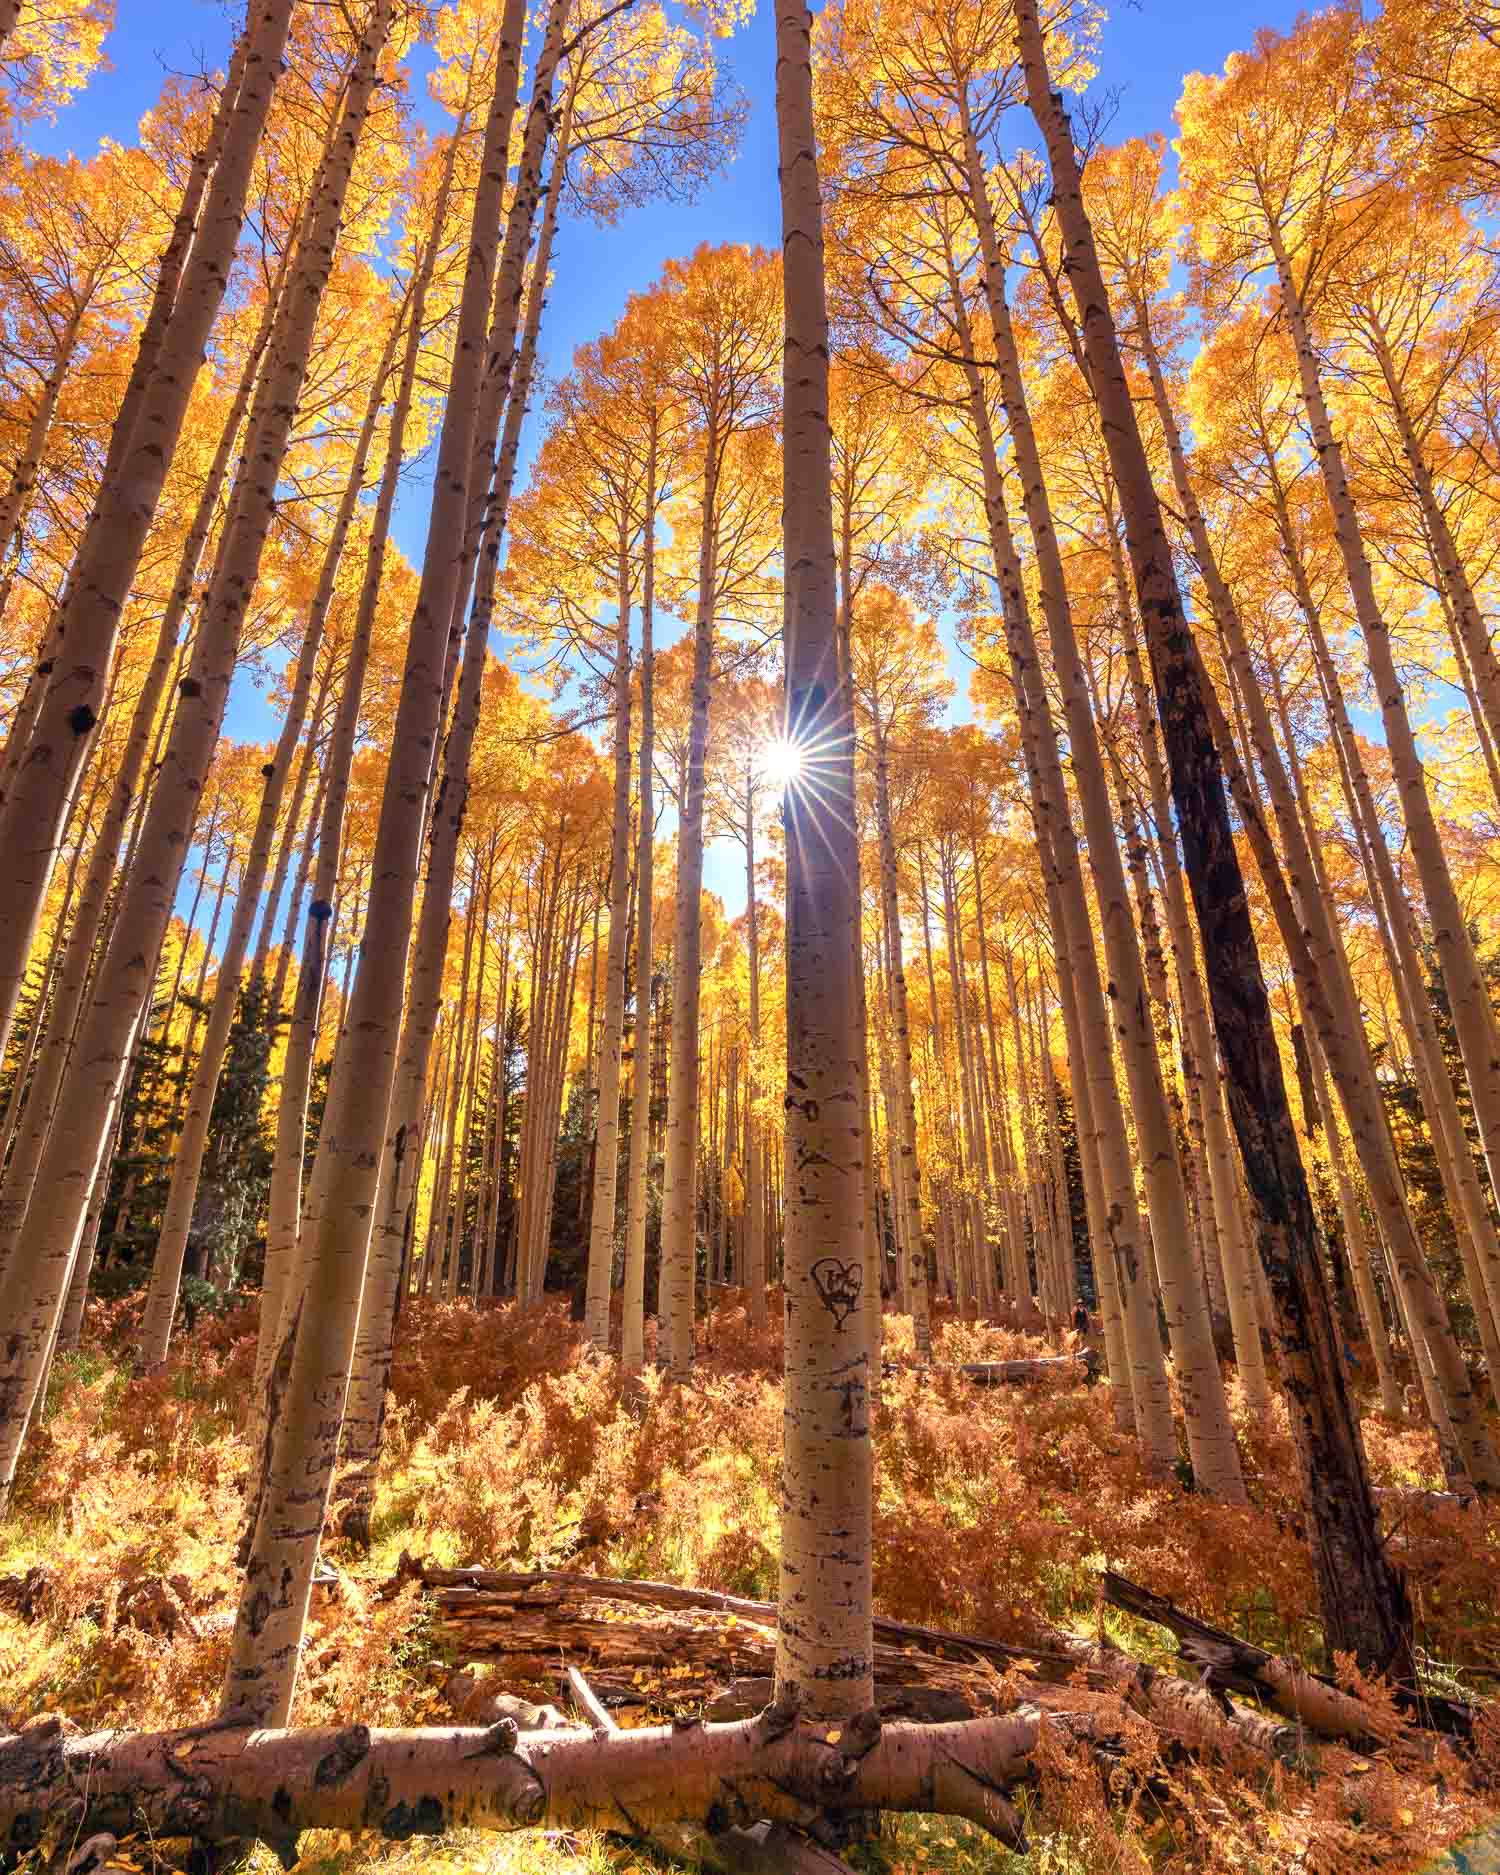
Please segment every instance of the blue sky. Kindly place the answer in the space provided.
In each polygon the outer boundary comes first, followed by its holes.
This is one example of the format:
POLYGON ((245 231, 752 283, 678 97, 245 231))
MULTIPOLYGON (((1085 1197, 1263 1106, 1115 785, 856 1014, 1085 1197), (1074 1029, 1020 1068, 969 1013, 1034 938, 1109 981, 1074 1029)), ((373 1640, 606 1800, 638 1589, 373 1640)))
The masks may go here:
MULTIPOLYGON (((666 260, 704 242, 780 243, 773 117, 773 14, 768 0, 762 0, 755 17, 723 50, 724 61, 752 102, 740 153, 725 175, 689 206, 659 205, 635 212, 607 230, 567 219, 560 230, 543 344, 544 370, 552 378, 567 371, 574 349, 613 325, 630 293, 650 285, 666 260)), ((1174 108, 1187 71, 1220 69, 1228 53, 1249 44, 1258 26, 1289 27, 1299 10, 1287 0, 1140 0, 1116 10, 1104 29, 1099 81, 1117 95, 1111 137, 1172 130, 1174 108)), ((118 21, 105 46, 109 65, 55 124, 34 126, 27 140, 42 151, 90 156, 101 138, 133 142, 138 118, 155 101, 165 74, 223 64, 242 10, 205 0, 117 0, 118 21)), ((226 731, 236 737, 269 738, 277 727, 259 692, 249 684, 236 687, 226 731)), ((423 477, 413 476, 397 515, 395 535, 409 559, 420 559, 425 535, 426 489, 423 477)), ((737 913, 743 898, 736 848, 709 853, 705 881, 737 913)), ((533 447, 541 424, 534 406, 528 442, 533 447)), ((955 659, 961 714, 964 672, 955 659)), ((425 105, 425 83, 417 80, 412 90, 425 105)))

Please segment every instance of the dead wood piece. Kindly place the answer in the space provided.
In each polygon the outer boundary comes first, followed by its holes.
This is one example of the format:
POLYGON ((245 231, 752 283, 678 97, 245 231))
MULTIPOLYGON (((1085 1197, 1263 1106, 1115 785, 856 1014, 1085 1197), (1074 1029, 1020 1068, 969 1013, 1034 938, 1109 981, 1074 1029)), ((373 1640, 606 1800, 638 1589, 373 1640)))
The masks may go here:
POLYGON ((1296 1727, 1277 1723, 1259 1713, 1236 1706, 1222 1692, 1217 1695, 1205 1685, 1159 1671, 1111 1645, 1060 1635, 1071 1649, 1090 1686, 1116 1690, 1133 1709, 1191 1750, 1227 1755, 1246 1750, 1289 1763, 1300 1755, 1302 1741, 1296 1727))
MULTIPOLYGON (((497 1677, 508 1685, 557 1687, 567 1660, 586 1672, 593 1687, 612 1703, 675 1705, 701 1703, 713 1697, 726 1681, 770 1676, 774 1668, 775 1626, 711 1609, 648 1608, 629 1611, 584 1599, 516 1597, 485 1591, 438 1591, 433 1638, 461 1660, 495 1662, 497 1677)), ((879 1709, 900 1711, 902 1695, 913 1690, 947 1696, 946 1717, 970 1716, 995 1710, 1000 1701, 998 1679, 987 1664, 943 1657, 924 1648, 877 1642, 875 1654, 879 1709)))
MULTIPOLYGON (((1016 1359, 962 1364, 956 1371, 975 1384, 982 1386, 1025 1384, 1043 1380, 1064 1378, 1080 1373, 1090 1383, 1097 1377, 1099 1362, 1095 1351, 1087 1348, 1067 1355, 1016 1359)), ((928 1370, 937 1374, 945 1370, 939 1369, 928 1370)))
MULTIPOLYGON (((386 1599, 407 1581, 417 1580, 430 1589, 484 1591, 499 1598, 515 1598, 531 1607, 562 1607, 570 1593, 605 1601, 690 1610, 713 1610, 774 1627, 778 1615, 774 1604, 673 1583, 604 1578, 564 1571, 525 1573, 481 1569, 446 1569, 420 1562, 403 1553, 395 1575, 381 1587, 386 1599)), ((992 1661, 1001 1666, 1023 1661, 1055 1666, 1063 1673, 1071 1670, 1071 1658, 1059 1652, 1049 1659, 1047 1650, 875 1616, 875 1638, 899 1646, 914 1644, 945 1654, 958 1653, 992 1661)), ((457 1602, 445 1604, 456 1611, 457 1602)))
MULTIPOLYGON (((654 1696, 703 1703, 718 1697, 724 1682, 769 1676, 774 1658, 775 1612, 773 1605, 674 1584, 614 1580, 558 1571, 536 1574, 431 1568, 403 1557, 398 1579, 420 1579, 437 1590, 437 1636, 465 1658, 505 1660, 507 1676, 533 1684, 554 1684, 562 1656, 579 1657, 605 1695, 628 1699, 633 1678, 669 1663, 654 1696), (600 1610, 599 1601, 631 1603, 646 1611, 624 1618, 600 1610)), ((1186 1744, 1222 1752, 1245 1749, 1283 1758, 1295 1755, 1299 1743, 1291 1730, 1216 1698, 1193 1683, 1157 1674, 1116 1649, 1101 1650, 1090 1640, 1047 1629, 1032 1648, 876 1618, 877 1706, 895 1712, 902 1693, 922 1689, 916 1705, 934 1696, 950 1695, 972 1713, 995 1710, 992 1681, 977 1669, 985 1661, 1013 1670, 1021 1662, 1041 1680, 1063 1680, 1082 1667, 1094 1685, 1126 1693, 1133 1705, 1186 1744)))
POLYGON ((505 1692, 492 1681, 468 1671, 460 1671, 449 1676, 442 1686, 442 1696, 456 1716, 472 1724, 492 1725, 503 1719, 510 1719, 522 1731, 568 1729, 569 1723, 554 1705, 534 1703, 505 1692))
POLYGON ((567 1671, 567 1679, 574 1698, 580 1709, 595 1727, 607 1732, 619 1730, 618 1726, 584 1676, 577 1667, 570 1665, 567 1671))
POLYGON ((723 1832, 712 1841, 711 1854, 730 1875, 848 1875, 849 1864, 783 1824, 761 1823, 748 1830, 735 1828, 723 1832))
POLYGON ((1210 1685, 1255 1696, 1320 1735, 1363 1745, 1376 1741, 1383 1730, 1380 1715, 1332 1682, 1189 1615, 1168 1600, 1110 1570, 1103 1577, 1105 1599, 1117 1608, 1167 1628, 1177 1638, 1179 1655, 1202 1672, 1210 1685))
MULTIPOLYGON (((876 1683, 876 1708, 883 1722, 902 1720, 920 1723, 941 1723, 974 1716, 973 1709, 961 1694, 941 1688, 913 1685, 893 1687, 876 1683)), ((775 1681, 769 1676, 738 1678, 712 1693, 703 1704, 702 1715, 706 1720, 723 1721, 753 1717, 772 1702, 775 1681)))

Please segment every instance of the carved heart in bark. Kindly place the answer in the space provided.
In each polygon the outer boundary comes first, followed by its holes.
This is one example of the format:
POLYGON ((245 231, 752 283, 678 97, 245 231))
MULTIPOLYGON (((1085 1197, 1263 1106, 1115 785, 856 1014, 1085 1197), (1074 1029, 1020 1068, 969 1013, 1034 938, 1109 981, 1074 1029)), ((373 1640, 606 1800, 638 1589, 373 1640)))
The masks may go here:
POLYGON ((841 1327, 857 1306, 862 1291, 863 1273, 860 1263, 853 1261, 846 1263, 832 1257, 824 1257, 813 1264, 810 1274, 820 1299, 834 1318, 836 1327, 841 1327))

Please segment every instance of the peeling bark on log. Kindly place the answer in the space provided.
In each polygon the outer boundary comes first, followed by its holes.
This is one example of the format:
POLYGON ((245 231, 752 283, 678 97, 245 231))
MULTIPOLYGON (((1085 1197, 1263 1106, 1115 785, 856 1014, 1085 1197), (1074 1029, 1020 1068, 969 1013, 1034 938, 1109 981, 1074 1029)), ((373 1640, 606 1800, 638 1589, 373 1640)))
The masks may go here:
POLYGON ((718 1831, 766 1822, 805 1826, 821 1816, 885 1809, 963 1817, 1015 1847, 1019 1842, 1016 1813, 1002 1793, 1023 1779, 1044 1727, 1089 1740, 1098 1727, 1091 1714, 1045 1715, 1031 1708, 954 1725, 890 1725, 874 1735, 803 1725, 776 1708, 747 1723, 706 1726, 693 1722, 622 1732, 555 1731, 521 1734, 507 1721, 489 1728, 374 1730, 361 1725, 296 1731, 229 1728, 222 1722, 172 1732, 66 1738, 55 1719, 0 1740, 0 1841, 14 1857, 43 1842, 50 1828, 218 1841, 260 1838, 290 1856, 298 1832, 314 1828, 374 1832, 397 1840, 465 1826, 509 1830, 547 1825, 644 1834, 682 1819, 718 1831))

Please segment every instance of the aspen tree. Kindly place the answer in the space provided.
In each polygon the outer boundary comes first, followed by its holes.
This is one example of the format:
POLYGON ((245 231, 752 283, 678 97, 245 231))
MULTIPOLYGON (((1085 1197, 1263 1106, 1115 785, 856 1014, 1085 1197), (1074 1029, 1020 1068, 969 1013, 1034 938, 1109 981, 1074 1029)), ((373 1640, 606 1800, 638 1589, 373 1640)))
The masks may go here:
POLYGON ((61 831, 97 716, 123 608, 173 455, 211 327, 222 300, 242 223, 246 194, 290 22, 295 0, 268 0, 250 11, 232 101, 227 86, 209 144, 214 166, 195 225, 185 220, 198 181, 196 168, 162 265, 162 278, 178 280, 167 305, 163 294, 158 338, 148 351, 149 319, 125 407, 117 421, 119 469, 101 485, 51 634, 49 663, 54 665, 19 768, 0 808, 0 851, 6 855, 8 888, 0 908, 0 1044, 6 1040, 61 831))
POLYGON ((638 757, 638 824, 634 1058, 631 1103, 625 1255, 622 1279, 621 1367, 628 1374, 637 1373, 644 1365, 644 1311, 648 1170, 651 1151, 651 1131, 654 961, 655 755, 655 675, 654 628, 657 509, 661 415, 653 381, 648 379, 647 448, 643 485, 640 676, 641 722, 638 757))
POLYGON ((1098 1157, 1098 1204, 1091 1214, 1091 1231, 1107 1330, 1117 1295, 1121 1326, 1117 1351, 1127 1363, 1134 1422, 1148 1467, 1164 1472, 1175 1461, 1176 1447, 1170 1400, 1146 1266, 1146 1245, 1109 1041, 1110 1025, 1059 755, 1056 727, 1041 676, 1026 591, 1011 530, 988 411, 979 384, 966 308, 950 253, 948 270, 958 341, 983 476, 983 499, 1012 672, 1030 789, 1059 960, 1066 951, 1071 997, 1063 1004, 1077 1013, 1069 1034, 1072 1083, 1076 1091, 1087 1076, 1093 1136, 1081 1135, 1081 1149, 1098 1157))
MULTIPOLYGON (((334 910, 352 765, 388 541, 423 342, 427 300, 441 246, 459 141, 455 132, 443 154, 427 237, 414 263, 401 372, 387 432, 384 464, 373 515, 339 703, 325 763, 326 782, 318 835, 318 856, 289 1023, 277 1113, 276 1139, 271 1178, 257 1350, 255 1398, 263 1399, 278 1340, 278 1329, 287 1281, 296 1264, 308 1100, 323 996, 334 937, 334 910)), ((403 1136, 396 1141, 397 1161, 413 1144, 403 1136)))
POLYGON ((788 788, 784 811, 787 834, 787 1205, 785 1227, 785 1425, 781 1578, 776 1665, 776 1701, 815 1722, 873 1715, 871 1540, 873 1488, 868 1406, 868 1316, 859 1304, 864 1275, 863 1214, 865 1092, 857 1075, 854 929, 858 921, 858 854, 854 828, 852 695, 838 655, 827 384, 828 356, 821 204, 812 108, 809 13, 797 0, 780 0, 777 12, 777 117, 784 242, 785 635, 788 742, 807 751, 817 782, 788 788))
MULTIPOLYGON (((541 195, 541 169, 551 125, 550 100, 568 12, 564 0, 553 6, 535 72, 518 178, 496 274, 495 299, 498 314, 490 332, 491 375, 499 376, 501 359, 510 388, 478 554, 478 569, 453 715, 444 744, 434 801, 423 902, 414 940, 411 975, 396 1083, 405 1104, 395 1123, 412 1131, 420 1109, 447 948, 450 900, 467 803, 473 744, 479 727, 500 540, 505 529, 535 358, 563 178, 566 172, 573 100, 572 84, 563 109, 518 350, 515 343, 522 310, 522 274, 541 195)), ((387 1167, 387 1193, 396 1200, 368 1258, 346 1413, 344 1455, 353 1467, 349 1491, 356 1521, 368 1508, 380 1443, 405 1229, 406 1191, 387 1167)), ((491 481, 492 438, 478 438, 470 490, 491 481)), ((455 1076, 449 1130, 449 1162, 456 1144, 463 1083, 455 1076)), ((456 1285, 459 1242, 455 1231, 449 1268, 449 1294, 456 1285)), ((437 1224, 444 1233, 450 1173, 445 1172, 437 1224)), ((477 1039, 480 1012, 476 1006, 473 1035, 477 1039)))
POLYGON ((332 1071, 317 1154, 308 1183, 298 1247, 303 1278, 295 1300, 289 1283, 268 1397, 265 1456, 225 1694, 226 1711, 249 1710, 263 1721, 285 1719, 295 1684, 297 1656, 332 1470, 364 1280, 371 1220, 395 1067, 428 781, 441 718, 443 665, 461 569, 452 544, 462 537, 476 452, 476 422, 509 134, 518 87, 522 9, 508 8, 496 49, 494 93, 486 125, 429 519, 428 546, 414 613, 373 854, 366 923, 383 941, 362 947, 332 1071), (332 1397, 341 1403, 333 1422, 322 1403, 332 1397), (311 1488, 319 1513, 310 1520, 305 1509, 311 1488))
POLYGON ((19 1326, 0 1374, 0 1494, 8 1489, 83 1225, 119 1086, 128 1065, 128 1042, 151 984, 140 968, 160 950, 207 767, 221 726, 240 635, 272 515, 273 498, 308 362, 319 303, 331 267, 349 178, 392 17, 392 0, 379 0, 362 32, 335 139, 329 144, 314 193, 306 233, 269 346, 269 361, 252 406, 245 449, 163 759, 163 769, 144 817, 138 853, 80 1031, 74 1060, 39 1167, 31 1207, 0 1291, 0 1306, 19 1326))
POLYGON ((1295 1139, 1203 693, 1203 681, 1190 636, 1081 191, 1071 125, 1051 82, 1035 0, 1014 0, 1017 43, 1029 107, 1045 140, 1065 258, 1125 526, 1140 610, 1146 631, 1177 816, 1198 916, 1217 1030, 1242 1157, 1260 1209, 1260 1251, 1277 1305, 1284 1385, 1290 1400, 1324 1624, 1330 1646, 1343 1646, 1374 1669, 1405 1679, 1412 1673, 1411 1614, 1403 1583, 1386 1556, 1318 1256, 1311 1204, 1295 1139))
POLYGON ((607 1350, 616 1221, 620 1123, 620 1103, 628 924, 631 751, 630 629, 633 589, 628 542, 622 539, 618 556, 616 647, 611 682, 613 701, 613 813, 609 884, 609 932, 605 979, 605 996, 598 1051, 598 1100, 592 1206, 586 1276, 585 1332, 598 1349, 607 1350))
MULTIPOLYGON (((367 462, 402 326, 403 306, 393 319, 375 371, 345 485, 324 552, 320 572, 291 679, 286 712, 274 754, 267 765, 259 810, 218 974, 213 1003, 192 1080, 184 1128, 176 1143, 171 1183, 152 1269, 152 1278, 141 1330, 140 1359, 147 1368, 165 1360, 175 1313, 179 1282, 193 1217, 215 1095, 237 1009, 245 959, 262 896, 284 787, 308 717, 315 671, 339 565, 364 482, 367 462)), ((300 805, 295 793, 287 836, 290 841, 300 805)), ((274 908, 278 891, 267 904, 267 919, 274 908)))
MULTIPOLYGON (((1301 951, 1307 960, 1298 981, 1299 994, 1321 1042, 1369 1188, 1371 1201, 1392 1257, 1405 1311, 1417 1326, 1435 1427, 1477 1485, 1494 1473, 1496 1461, 1468 1375, 1414 1226, 1346 957, 1318 882, 1316 867, 1281 759, 1231 595, 1217 578, 1218 612, 1231 652, 1230 671, 1241 673, 1247 711, 1261 730, 1263 768, 1291 864, 1296 900, 1279 877, 1279 860, 1268 850, 1261 871, 1296 975, 1301 951)), ((1284 552, 1314 644, 1322 637, 1316 606, 1301 564, 1270 439, 1259 417, 1261 445, 1267 450, 1267 472, 1284 552)), ((1199 511, 1184 464, 1179 471, 1190 517, 1199 511)), ((1202 552, 1214 563, 1204 530, 1202 552)))
POLYGON ((1147 1190, 1153 1245, 1182 1392, 1190 1453, 1200 1489, 1241 1502, 1244 1490, 1206 1308, 1191 1269, 1189 1213, 1157 1048, 1149 1024, 1147 990, 1109 803, 1097 733, 1089 703, 1039 450, 1032 425, 1006 298, 1003 257, 989 204, 988 187, 964 87, 958 91, 971 199, 979 230, 1001 391, 1038 567, 1042 609, 1059 683, 1112 987, 1112 1020, 1126 1072, 1147 1190))
MULTIPOLYGON (((1195 179, 1214 172, 1202 141, 1220 112, 1239 113, 1275 70, 1279 79, 1299 82, 1291 116, 1266 117, 1258 130, 1261 156, 1252 170, 1224 178, 1223 215, 1237 243, 1252 242, 1274 268, 1280 307, 1294 351, 1298 384, 1348 592, 1370 663, 1388 748, 1493 1185, 1500 1179, 1500 1035, 1437 825, 1403 684, 1396 668, 1388 624, 1377 597, 1363 532, 1325 392, 1308 295, 1319 291, 1322 274, 1374 218, 1376 203, 1365 194, 1363 168, 1371 139, 1353 91, 1356 81, 1348 21, 1340 17, 1313 25, 1293 40, 1266 42, 1258 63, 1237 74, 1235 85, 1202 86, 1193 99, 1184 156, 1195 164, 1195 179), (1343 107, 1347 130, 1338 158, 1307 174, 1296 122, 1302 113, 1331 106, 1343 107)), ((1478 1485, 1497 1482, 1494 1453, 1470 1438, 1471 1401, 1449 1362, 1444 1379, 1456 1436, 1478 1485)), ((1443 1350, 1424 1329, 1436 1363, 1443 1367, 1443 1350)))
POLYGON ((663 1180, 660 1300, 664 1359, 673 1376, 683 1378, 692 1366, 696 1248, 696 1147, 698 1134, 700 931, 704 833, 704 773, 708 747, 712 671, 720 585, 726 576, 720 535, 730 491, 726 485, 730 445, 737 432, 766 424, 771 271, 762 255, 703 248, 672 278, 683 330, 684 353, 675 373, 677 394, 691 409, 703 453, 693 646, 691 724, 679 817, 666 1149, 663 1180))

